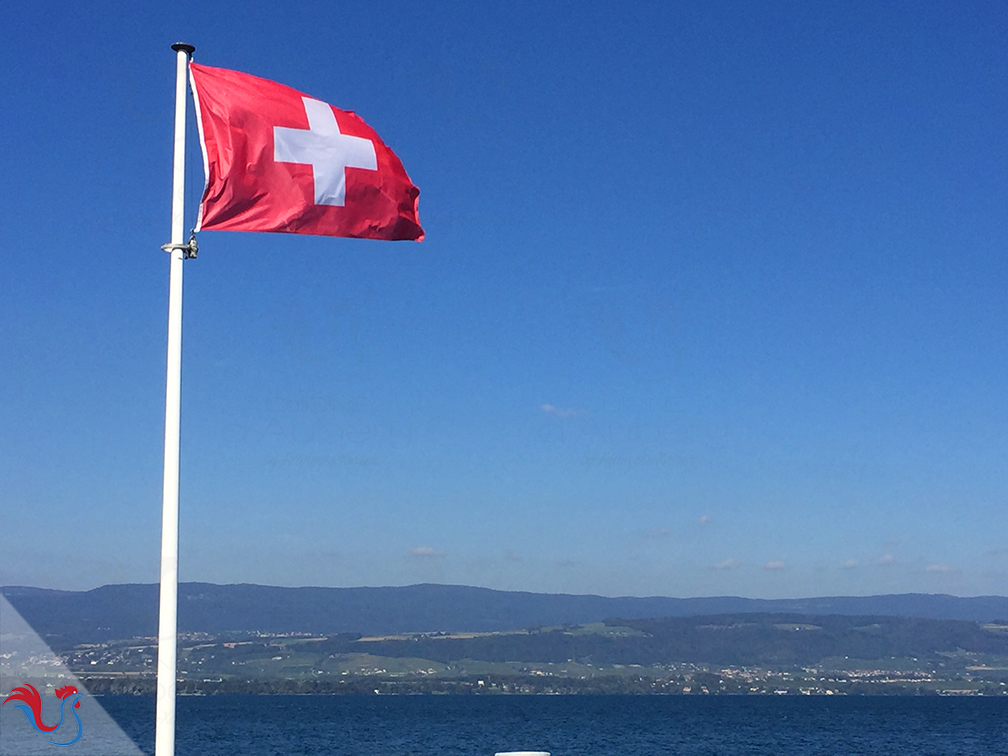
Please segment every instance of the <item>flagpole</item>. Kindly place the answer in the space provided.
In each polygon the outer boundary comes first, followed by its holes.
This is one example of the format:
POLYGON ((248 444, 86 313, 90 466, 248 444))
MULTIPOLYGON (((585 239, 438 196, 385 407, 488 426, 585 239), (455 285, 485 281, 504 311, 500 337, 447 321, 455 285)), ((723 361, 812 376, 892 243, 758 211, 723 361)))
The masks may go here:
POLYGON ((178 529, 182 311, 182 274, 187 245, 183 244, 184 224, 184 188, 187 63, 195 47, 181 42, 171 46, 176 53, 176 71, 171 242, 163 247, 170 253, 170 266, 163 487, 156 711, 155 756, 174 756, 177 655, 178 529))

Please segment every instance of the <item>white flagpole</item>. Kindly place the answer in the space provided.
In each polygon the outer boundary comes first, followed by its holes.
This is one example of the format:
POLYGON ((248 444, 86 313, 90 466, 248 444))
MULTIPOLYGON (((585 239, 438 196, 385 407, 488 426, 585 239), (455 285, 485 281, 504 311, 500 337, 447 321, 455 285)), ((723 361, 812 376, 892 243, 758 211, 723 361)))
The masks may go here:
POLYGON ((170 253, 170 267, 165 424, 160 585, 158 642, 155 756, 174 756, 177 657, 178 526, 182 308, 182 283, 183 261, 187 255, 187 245, 183 244, 184 224, 184 189, 187 65, 194 46, 177 42, 171 46, 176 52, 176 75, 171 242, 163 247, 170 253))

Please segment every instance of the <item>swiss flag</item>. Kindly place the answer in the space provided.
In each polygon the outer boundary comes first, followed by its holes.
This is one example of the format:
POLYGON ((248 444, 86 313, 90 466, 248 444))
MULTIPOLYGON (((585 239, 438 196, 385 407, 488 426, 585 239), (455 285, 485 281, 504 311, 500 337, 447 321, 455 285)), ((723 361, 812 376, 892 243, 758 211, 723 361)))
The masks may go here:
POLYGON ((281 84, 238 72, 190 63, 190 69, 206 177, 196 230, 283 232, 392 240, 423 240, 424 234, 417 216, 418 192, 398 159, 371 128, 353 112, 340 110, 281 84))

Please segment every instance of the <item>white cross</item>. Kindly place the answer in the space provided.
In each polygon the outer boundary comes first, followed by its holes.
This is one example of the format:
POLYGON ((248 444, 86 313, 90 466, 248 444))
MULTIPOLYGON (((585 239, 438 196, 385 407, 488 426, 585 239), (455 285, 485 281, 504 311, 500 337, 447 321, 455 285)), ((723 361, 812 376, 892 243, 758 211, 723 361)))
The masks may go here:
POLYGON ((344 206, 346 185, 346 167, 377 170, 376 152, 370 139, 341 134, 331 106, 325 103, 306 97, 302 98, 309 124, 308 130, 274 126, 274 159, 278 162, 286 162, 312 165, 314 185, 314 201, 316 205, 344 206))

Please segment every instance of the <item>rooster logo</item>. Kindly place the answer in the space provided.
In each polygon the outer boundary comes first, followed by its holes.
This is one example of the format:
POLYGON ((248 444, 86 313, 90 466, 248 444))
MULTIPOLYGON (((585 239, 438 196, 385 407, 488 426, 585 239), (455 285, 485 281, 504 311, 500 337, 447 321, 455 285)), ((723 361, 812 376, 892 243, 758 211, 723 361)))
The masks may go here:
POLYGON ((55 732, 63 725, 66 705, 72 701, 72 706, 70 710, 77 724, 77 734, 73 739, 65 742, 48 741, 55 745, 70 745, 77 742, 80 738, 82 733, 82 722, 76 711, 80 704, 81 695, 75 686, 68 685, 55 689, 55 694, 61 701, 59 722, 53 726, 44 725, 41 716, 42 703, 40 693, 31 684, 27 684, 13 688, 8 696, 0 706, 15 701, 24 702, 14 704, 15 708, 21 709, 28 720, 37 731, 45 734, 55 732))

